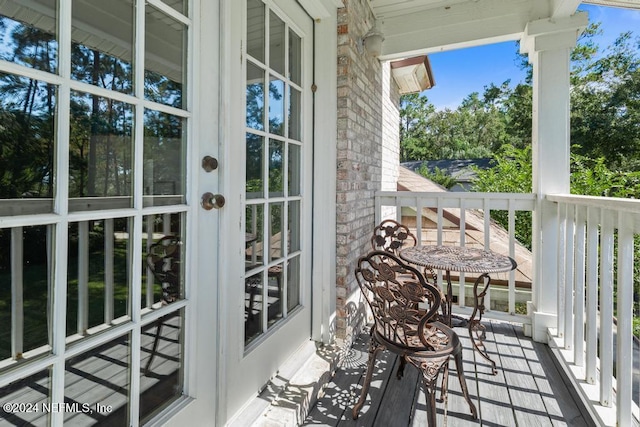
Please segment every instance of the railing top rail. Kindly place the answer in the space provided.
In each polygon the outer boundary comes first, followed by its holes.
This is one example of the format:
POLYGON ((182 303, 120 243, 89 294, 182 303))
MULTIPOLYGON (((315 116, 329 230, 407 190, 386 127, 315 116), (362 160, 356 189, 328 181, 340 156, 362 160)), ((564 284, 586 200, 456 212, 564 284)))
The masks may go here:
POLYGON ((425 192, 403 191, 378 191, 374 194, 378 197, 412 198, 437 198, 458 199, 462 198, 469 199, 504 199, 527 200, 536 200, 536 195, 532 193, 515 193, 481 192, 425 192))
POLYGON ((587 196, 567 194, 550 194, 545 197, 549 201, 559 203, 565 203, 589 207, 603 208, 611 210, 640 214, 640 200, 636 199, 630 199, 610 197, 591 196, 587 196))

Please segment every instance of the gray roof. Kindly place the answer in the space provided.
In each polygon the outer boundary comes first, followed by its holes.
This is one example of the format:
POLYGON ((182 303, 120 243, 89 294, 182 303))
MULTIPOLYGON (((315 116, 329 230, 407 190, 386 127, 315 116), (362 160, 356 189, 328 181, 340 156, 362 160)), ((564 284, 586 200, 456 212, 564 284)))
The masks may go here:
POLYGON ((401 165, 415 172, 424 164, 432 174, 436 169, 436 168, 446 172, 450 176, 454 177, 457 181, 468 182, 476 176, 471 169, 471 165, 483 169, 491 168, 493 159, 489 158, 481 158, 479 159, 447 159, 420 161, 403 162, 401 165))

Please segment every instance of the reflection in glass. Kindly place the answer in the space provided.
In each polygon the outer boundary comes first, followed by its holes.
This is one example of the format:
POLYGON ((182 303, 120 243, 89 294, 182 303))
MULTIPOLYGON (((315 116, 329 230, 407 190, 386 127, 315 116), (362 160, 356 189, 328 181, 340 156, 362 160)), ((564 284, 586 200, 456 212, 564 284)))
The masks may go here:
POLYGON ((183 375, 184 309, 182 309, 168 314, 142 328, 141 335, 141 358, 140 363, 141 369, 140 386, 141 390, 140 399, 140 415, 141 425, 164 409, 183 394, 183 375))
POLYGON ((70 138, 69 145, 70 154, 69 165, 70 172, 69 181, 69 196, 73 198, 90 197, 109 197, 109 200, 94 200, 85 202, 79 201, 71 201, 70 210, 87 210, 111 208, 126 208, 132 206, 131 191, 132 181, 133 109, 131 105, 98 96, 72 91, 71 96, 70 138))
POLYGON ((264 196, 263 168, 264 138, 260 136, 249 133, 247 133, 246 140, 246 199, 259 198, 264 196))
POLYGON ((184 252, 185 245, 184 238, 184 228, 183 213, 168 214, 145 215, 143 223, 143 240, 142 295, 141 302, 143 310, 143 316, 154 310, 184 298, 184 252))
MULTIPOLYGON (((129 425, 130 370, 131 362, 130 333, 67 360, 65 364, 64 391, 64 402, 71 404, 76 403, 81 406, 85 403, 93 411, 65 411, 64 418, 64 425, 85 426, 101 425, 114 426, 120 426, 129 425), (109 410, 105 407, 110 404, 109 410)), ((145 393, 141 388, 140 393, 145 393)))
POLYGON ((263 273, 259 273, 252 276, 245 278, 245 333, 244 340, 245 346, 250 343, 262 333, 262 320, 263 284, 263 273))
POLYGON ((57 73, 58 51, 58 42, 56 36, 56 0, 37 0, 30 2, 10 0, 0 3, 0 39, 2 43, 2 49, 0 49, 0 59, 15 63, 24 66, 51 73, 57 73))
POLYGON ((300 305, 300 284, 301 280, 300 263, 300 255, 290 259, 288 263, 287 280, 287 312, 289 313, 296 307, 300 305))
POLYGON ((270 11, 270 23, 269 28, 270 32, 269 37, 269 50, 270 54, 269 63, 269 67, 273 70, 283 75, 285 74, 285 24, 276 14, 270 11))
POLYGON ((52 287, 50 266, 52 261, 51 250, 53 243, 53 226, 32 226, 7 229, 0 229, 0 326, 0 362, 8 359, 19 360, 23 359, 25 353, 38 349, 31 357, 51 353, 51 328, 52 324, 51 313, 52 287))
POLYGON ((19 426, 25 426, 44 427, 49 425, 50 412, 42 411, 43 404, 50 404, 51 376, 50 369, 47 369, 8 384, 0 389, 0 407, 5 404, 10 403, 27 403, 32 404, 40 410, 37 412, 20 412, 16 411, 10 414, 4 411, 2 413, 2 417, 8 425, 19 426))
POLYGON ((289 249, 288 253, 292 253, 300 250, 301 246, 300 245, 301 240, 300 238, 301 234, 300 221, 300 200, 289 201, 288 221, 289 239, 288 237, 289 249))
POLYGON ((247 54, 259 61, 263 63, 265 62, 264 48, 265 28, 265 6, 262 0, 247 0, 247 54))
MULTIPOLYGON (((53 198, 53 190, 55 139, 54 125, 57 93, 55 86, 39 81, 8 74, 0 73, 0 199, 20 199, 53 198)), ((0 204, 0 215, 14 215, 27 213, 48 212, 52 211, 52 203, 47 201, 32 207, 33 202, 21 201, 14 201, 0 204)))
POLYGON ((186 146, 183 131, 185 119, 177 116, 152 110, 145 110, 144 117, 144 147, 143 156, 144 164, 143 169, 144 195, 153 197, 145 197, 144 206, 152 206, 185 203, 185 154, 186 146))
POLYGON ((289 32, 289 79, 295 83, 301 86, 301 65, 302 61, 301 46, 301 39, 294 31, 290 29, 289 32))
POLYGON ((272 139, 271 138, 269 146, 269 197, 275 197, 284 195, 283 181, 284 165, 284 142, 272 139))
POLYGON ((301 105, 301 92, 295 88, 289 87, 289 91, 290 97, 289 102, 289 106, 287 111, 289 123, 289 138, 294 139, 300 141, 301 139, 302 116, 301 105))
POLYGON ((264 130, 264 107, 265 103, 264 92, 264 70, 249 62, 247 64, 247 77, 246 100, 246 126, 253 129, 260 130, 264 130))
POLYGON ((283 311, 284 303, 283 299, 284 295, 283 284, 283 264, 278 264, 269 268, 268 273, 267 301, 268 307, 268 327, 270 327, 283 317, 283 311))
POLYGON ((245 221, 246 219, 245 230, 246 230, 245 237, 245 270, 250 270, 262 265, 264 261, 263 252, 263 229, 264 207, 262 204, 258 205, 254 204, 246 206, 245 221))
POLYGON ((128 94, 133 94, 133 70, 132 65, 134 4, 133 0, 120 0, 107 3, 103 0, 72 1, 73 26, 72 31, 73 41, 72 45, 71 66, 72 78, 93 85, 128 94))
POLYGON ((274 203, 270 204, 270 220, 269 227, 270 225, 269 236, 269 261, 280 259, 282 257, 283 251, 282 233, 284 220, 284 202, 274 203))
POLYGON ((118 218, 112 219, 85 221, 69 224, 68 276, 67 293, 67 335, 77 339, 103 330, 107 327, 116 324, 130 313, 129 289, 130 231, 130 218, 118 218))
POLYGON ((301 147, 294 144, 288 144, 288 192, 289 196, 297 196, 301 195, 301 147))
POLYGON ((285 86, 283 81, 273 76, 270 76, 269 89, 269 132, 278 135, 284 136, 284 88, 285 86))
POLYGON ((178 108, 186 108, 186 92, 184 88, 187 32, 186 26, 147 4, 146 10, 145 33, 145 77, 144 88, 145 98, 152 101, 178 108))
POLYGON ((163 2, 164 3, 168 5, 177 11, 185 15, 187 14, 188 0, 162 0, 163 2))

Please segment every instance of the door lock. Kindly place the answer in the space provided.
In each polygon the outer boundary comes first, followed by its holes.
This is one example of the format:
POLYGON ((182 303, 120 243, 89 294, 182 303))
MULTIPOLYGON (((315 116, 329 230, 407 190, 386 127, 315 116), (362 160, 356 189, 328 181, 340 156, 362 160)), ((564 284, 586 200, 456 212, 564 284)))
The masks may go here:
POLYGON ((225 197, 220 194, 214 194, 210 192, 207 192, 202 195, 201 204, 205 210, 218 209, 222 208, 225 204, 225 197))
POLYGON ((218 168, 218 161, 216 158, 206 155, 202 160, 202 167, 206 172, 210 172, 218 168))

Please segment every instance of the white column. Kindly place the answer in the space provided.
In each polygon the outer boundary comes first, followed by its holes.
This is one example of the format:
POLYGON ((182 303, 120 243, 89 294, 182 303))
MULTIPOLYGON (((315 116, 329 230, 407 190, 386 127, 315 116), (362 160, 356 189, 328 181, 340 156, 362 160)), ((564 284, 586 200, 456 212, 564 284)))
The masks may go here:
POLYGON ((533 165, 533 192, 539 196, 534 214, 532 241, 534 262, 533 281, 533 300, 529 308, 533 324, 532 334, 535 341, 547 342, 547 328, 557 326, 557 308, 558 264, 559 256, 557 243, 559 229, 556 205, 544 201, 547 194, 570 192, 569 180, 570 118, 570 50, 575 46, 577 37, 589 22, 586 13, 580 13, 552 21, 547 19, 528 23, 521 44, 521 51, 528 54, 533 67, 532 161, 533 165))

